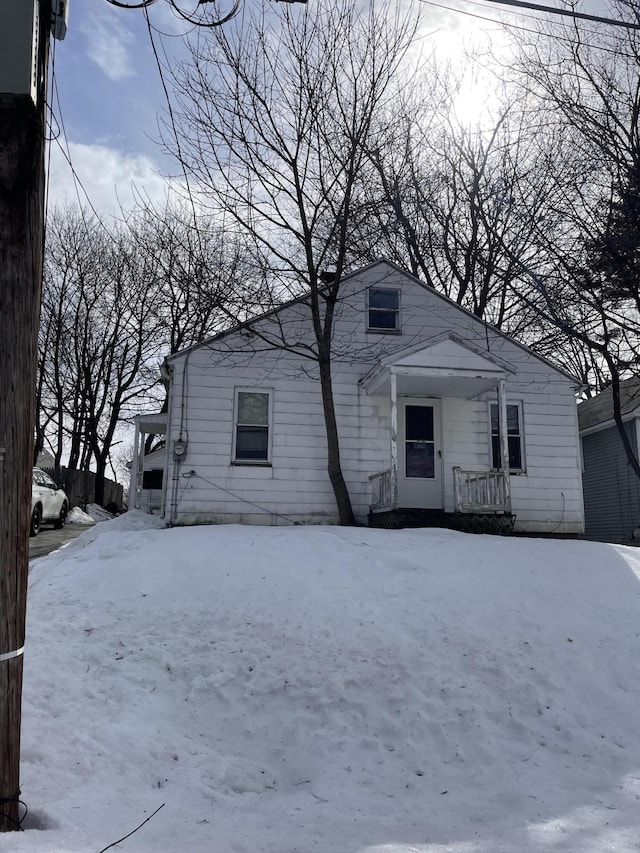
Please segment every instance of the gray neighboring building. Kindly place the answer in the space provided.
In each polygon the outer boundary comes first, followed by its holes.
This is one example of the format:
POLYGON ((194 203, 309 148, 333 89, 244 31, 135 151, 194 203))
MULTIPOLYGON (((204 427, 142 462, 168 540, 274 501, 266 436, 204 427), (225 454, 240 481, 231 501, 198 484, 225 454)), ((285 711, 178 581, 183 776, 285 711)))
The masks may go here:
MULTIPOLYGON (((619 434, 613 419, 612 393, 610 388, 577 406, 583 458, 583 482, 585 517, 585 538, 594 540, 621 543, 640 542, 640 481, 629 463, 619 434)), ((627 435, 637 457, 640 444, 640 376, 620 382, 621 409, 627 435)))

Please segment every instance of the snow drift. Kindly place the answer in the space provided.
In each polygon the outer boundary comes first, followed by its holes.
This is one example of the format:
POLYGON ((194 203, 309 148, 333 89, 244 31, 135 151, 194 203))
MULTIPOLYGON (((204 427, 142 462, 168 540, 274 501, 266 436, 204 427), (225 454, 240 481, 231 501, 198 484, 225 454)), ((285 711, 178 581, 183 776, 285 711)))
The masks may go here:
POLYGON ((160 529, 154 517, 131 513, 91 528, 61 552, 37 561, 32 568, 25 664, 22 789, 30 810, 24 833, 0 837, 0 851, 75 853, 99 850, 129 832, 164 803, 163 809, 116 849, 131 851, 198 851, 216 853, 410 853, 530 851, 637 851, 640 845, 640 743, 636 734, 640 695, 640 553, 633 549, 589 543, 472 536, 441 530, 399 531, 306 527, 281 528, 227 527, 160 529))

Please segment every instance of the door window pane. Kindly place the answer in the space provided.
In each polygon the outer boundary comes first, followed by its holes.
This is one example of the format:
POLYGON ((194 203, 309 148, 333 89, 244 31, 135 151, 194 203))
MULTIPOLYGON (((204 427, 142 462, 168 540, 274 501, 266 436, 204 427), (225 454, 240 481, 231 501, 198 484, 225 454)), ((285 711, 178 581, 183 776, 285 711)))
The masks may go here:
POLYGON ((434 441, 434 411, 432 406, 413 406, 407 405, 405 410, 406 422, 406 439, 411 440, 434 441))
POLYGON ((435 477, 434 452, 434 447, 433 443, 420 442, 411 442, 407 441, 405 447, 406 447, 405 468, 407 478, 428 478, 432 479, 435 477))
POLYGON ((405 410, 405 477, 410 478, 423 478, 433 479, 435 475, 434 410, 432 406, 416 406, 406 405, 405 410))

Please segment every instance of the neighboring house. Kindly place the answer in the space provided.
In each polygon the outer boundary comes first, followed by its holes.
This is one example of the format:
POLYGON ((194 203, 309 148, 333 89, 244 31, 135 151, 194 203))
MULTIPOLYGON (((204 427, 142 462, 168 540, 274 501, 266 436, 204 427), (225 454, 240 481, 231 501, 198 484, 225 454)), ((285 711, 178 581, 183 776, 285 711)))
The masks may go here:
MULTIPOLYGON (((386 261, 380 261, 344 277, 336 312, 332 372, 343 472, 358 522, 391 526, 390 513, 407 509, 449 514, 515 517, 515 531, 544 534, 581 534, 584 528, 576 401, 577 380, 386 261)), ((308 306, 300 299, 167 358, 162 369, 170 390, 168 415, 138 418, 132 481, 139 506, 142 498, 142 449, 147 432, 164 432, 166 445, 161 512, 169 525, 209 523, 336 523, 337 511, 327 471, 327 448, 316 363, 303 357, 305 346, 314 342, 308 306), (264 340, 287 339, 289 350, 277 350, 264 340)))
MULTIPOLYGON (((608 388, 596 396, 579 404, 578 411, 583 460, 583 481, 585 512, 585 534, 587 538, 602 541, 625 543, 637 538, 640 531, 640 482, 628 461, 620 435, 613 419, 612 390, 608 388)), ((637 459, 640 445, 640 378, 631 378, 620 382, 621 410, 626 433, 637 459)))
POLYGON ((139 507, 149 511, 161 511, 163 503, 163 490, 165 459, 166 452, 164 446, 144 456, 143 461, 142 479, 140 492, 141 496, 139 507))
POLYGON ((149 435, 165 434, 167 421, 165 413, 150 416, 144 415, 136 416, 134 421, 136 430, 135 435, 134 457, 131 466, 131 473, 129 493, 129 506, 138 508, 151 512, 161 512, 163 507, 166 458, 166 449, 164 443, 149 453, 144 454, 144 436, 149 435))
POLYGON ((55 461, 53 456, 49 451, 43 450, 38 456, 36 462, 35 467, 42 469, 50 469, 55 467, 55 461))

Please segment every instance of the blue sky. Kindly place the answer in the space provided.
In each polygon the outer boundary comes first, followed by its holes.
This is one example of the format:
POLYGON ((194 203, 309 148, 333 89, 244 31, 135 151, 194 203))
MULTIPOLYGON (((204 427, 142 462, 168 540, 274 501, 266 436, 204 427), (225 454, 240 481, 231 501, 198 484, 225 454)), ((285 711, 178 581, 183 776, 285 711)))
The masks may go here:
MULTIPOLYGON (((165 182, 161 175, 176 169, 158 144, 157 115, 165 109, 166 102, 152 50, 143 11, 119 9, 102 0, 71 0, 68 33, 63 41, 51 43, 50 68, 54 82, 48 94, 54 111, 53 134, 60 133, 59 142, 66 149, 67 144, 74 167, 95 206, 103 213, 117 208, 117 195, 128 205, 132 181, 155 198, 162 195, 165 182)), ((51 147, 50 201, 75 200, 76 193, 71 174, 58 145, 55 141, 51 147)), ((185 31, 171 14, 168 4, 160 0, 149 11, 152 22, 166 33, 185 31)), ((178 38, 164 38, 167 49, 176 52, 179 48, 178 38)))
MULTIPOLYGON (((50 92, 54 113, 53 131, 57 134, 61 122, 59 142, 67 150, 93 205, 103 214, 117 213, 119 199, 125 208, 131 204, 133 187, 157 201, 163 197, 167 184, 163 175, 177 172, 177 166, 163 152, 158 143, 158 117, 167 107, 151 45, 143 11, 116 8, 104 0, 70 0, 69 29, 64 41, 52 42, 51 67, 55 83, 50 92)), ((428 49, 431 42, 444 57, 462 57, 467 42, 477 39, 482 30, 493 29, 499 39, 498 29, 479 18, 445 10, 438 5, 417 5, 425 17, 428 49)), ((158 49, 163 47, 171 61, 179 55, 181 41, 174 36, 187 30, 190 26, 179 19, 165 0, 158 0, 149 9, 150 20, 155 27, 170 36, 156 36, 158 49)), ((51 145, 50 204, 76 200, 76 188, 58 144, 51 145)), ((497 17, 501 7, 460 0, 442 0, 481 17, 497 17)), ((188 12, 195 6, 195 0, 178 0, 188 12)))

